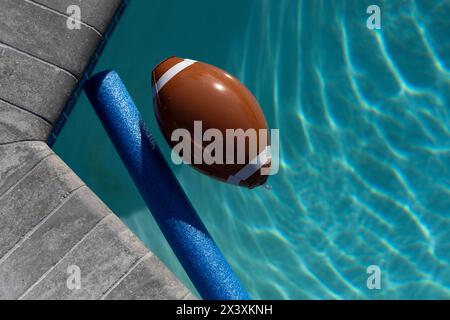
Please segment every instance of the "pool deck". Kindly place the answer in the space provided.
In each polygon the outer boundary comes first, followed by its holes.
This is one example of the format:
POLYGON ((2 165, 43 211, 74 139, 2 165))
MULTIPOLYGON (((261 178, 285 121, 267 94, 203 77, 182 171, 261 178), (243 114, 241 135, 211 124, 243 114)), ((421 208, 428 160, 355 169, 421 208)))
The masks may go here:
POLYGON ((193 295, 131 232, 48 146, 47 141, 53 141, 76 98, 77 92, 86 76, 125 4, 120 0, 0 0, 0 299, 194 299, 193 295), (67 26, 66 8, 74 4, 81 8, 81 29, 70 30, 67 26), (74 288, 74 275, 71 270, 78 267, 80 272, 81 288, 74 288))

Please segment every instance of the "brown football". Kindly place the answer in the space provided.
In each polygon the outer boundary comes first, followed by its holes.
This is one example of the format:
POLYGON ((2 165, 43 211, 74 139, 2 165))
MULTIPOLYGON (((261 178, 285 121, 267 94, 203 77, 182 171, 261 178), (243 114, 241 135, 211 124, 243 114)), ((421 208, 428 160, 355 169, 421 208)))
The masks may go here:
MULTIPOLYGON (((251 188, 264 184, 267 179, 267 175, 262 175, 261 168, 270 168, 271 163, 269 130, 263 113, 256 99, 244 85, 228 73, 214 66, 204 63, 176 57, 169 57, 157 65, 152 73, 152 82, 154 93, 154 110, 158 124, 168 144, 173 148, 180 142, 172 140, 172 135, 176 129, 186 129, 192 138, 189 142, 192 147, 189 162, 195 168, 205 174, 225 182, 251 188), (257 133, 257 145, 252 149, 249 145, 249 139, 245 140, 245 155, 239 155, 238 147, 239 143, 237 134, 233 139, 227 139, 228 129, 235 130, 241 129, 241 133, 251 129, 257 133), (211 129, 219 130, 223 137, 220 141, 213 139, 206 141, 195 140, 194 123, 197 127, 201 120, 202 134, 211 129), (196 148, 202 152, 210 152, 211 156, 219 155, 218 150, 222 151, 224 160, 221 162, 207 163, 193 159, 196 148), (213 151, 204 149, 213 141, 217 143, 223 141, 222 148, 217 148, 213 151), (231 158, 235 161, 225 161, 231 158), (244 156, 245 162, 241 161, 244 156)), ((186 156, 182 152, 179 156, 186 160, 186 156)))

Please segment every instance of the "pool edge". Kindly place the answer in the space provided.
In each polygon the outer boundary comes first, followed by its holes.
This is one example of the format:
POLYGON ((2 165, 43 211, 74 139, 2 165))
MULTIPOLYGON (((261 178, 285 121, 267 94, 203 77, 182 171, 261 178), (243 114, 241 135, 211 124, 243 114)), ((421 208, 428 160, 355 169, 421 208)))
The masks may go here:
MULTIPOLYGON (((62 4, 52 0, 20 1, 5 0, 0 6, 4 16, 0 38, 0 70, 3 75, 0 97, 0 221, 0 297, 4 299, 194 299, 193 295, 129 230, 50 148, 78 98, 84 82, 92 70, 119 18, 129 1, 112 0, 105 5, 110 13, 117 6, 112 17, 104 16, 109 26, 103 36, 92 26, 83 22, 81 30, 69 30, 65 22, 69 17, 57 7, 62 4), (65 46, 49 43, 45 33, 51 31, 65 46), (87 41, 80 44, 80 39, 87 41)), ((82 11, 90 10, 90 2, 82 11)))

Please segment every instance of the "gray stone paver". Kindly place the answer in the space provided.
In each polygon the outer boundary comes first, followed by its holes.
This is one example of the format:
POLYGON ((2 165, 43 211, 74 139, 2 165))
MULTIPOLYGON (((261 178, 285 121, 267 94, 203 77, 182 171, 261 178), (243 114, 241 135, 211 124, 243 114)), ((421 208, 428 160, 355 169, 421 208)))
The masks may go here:
POLYGON ((59 120, 78 83, 103 39, 103 34, 114 19, 121 2, 117 0, 0 0, 0 299, 188 299, 195 298, 175 277, 130 231, 48 146, 46 142, 53 127, 59 120), (67 18, 64 14, 64 7, 69 4, 81 4, 83 25, 79 31, 69 30, 65 27, 67 18), (81 289, 68 288, 68 267, 75 266, 80 267, 81 289))

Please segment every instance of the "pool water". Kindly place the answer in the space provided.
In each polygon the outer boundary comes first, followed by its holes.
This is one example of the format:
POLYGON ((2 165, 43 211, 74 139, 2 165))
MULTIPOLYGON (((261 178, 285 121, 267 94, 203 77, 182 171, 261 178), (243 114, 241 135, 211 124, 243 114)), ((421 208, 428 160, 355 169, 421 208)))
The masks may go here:
MULTIPOLYGON (((281 165, 279 173, 269 178, 270 188, 245 189, 215 181, 186 166, 171 165, 188 196, 227 259, 254 299, 431 299, 450 298, 450 1, 374 0, 325 1, 307 0, 230 0, 216 1, 155 0, 151 1, 131 1, 95 70, 115 69, 122 77, 169 162, 170 151, 157 126, 153 113, 150 72, 158 62, 171 55, 204 61, 222 68, 237 76, 257 96, 271 128, 280 128, 281 165), (369 30, 366 25, 368 5, 380 5, 382 30, 369 30), (367 267, 377 265, 381 272, 381 289, 370 290, 367 285, 367 267)), ((186 284, 191 285, 143 202, 84 94, 77 103, 55 145, 54 149, 109 206, 186 284)))

